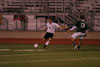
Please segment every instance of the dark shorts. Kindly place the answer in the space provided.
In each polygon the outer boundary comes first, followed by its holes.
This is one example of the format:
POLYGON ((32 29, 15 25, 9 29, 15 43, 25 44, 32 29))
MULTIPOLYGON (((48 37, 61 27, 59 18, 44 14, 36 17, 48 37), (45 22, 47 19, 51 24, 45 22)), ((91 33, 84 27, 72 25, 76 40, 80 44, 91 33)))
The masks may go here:
POLYGON ((53 38, 54 34, 53 33, 49 33, 47 32, 44 37, 44 39, 46 39, 53 38))

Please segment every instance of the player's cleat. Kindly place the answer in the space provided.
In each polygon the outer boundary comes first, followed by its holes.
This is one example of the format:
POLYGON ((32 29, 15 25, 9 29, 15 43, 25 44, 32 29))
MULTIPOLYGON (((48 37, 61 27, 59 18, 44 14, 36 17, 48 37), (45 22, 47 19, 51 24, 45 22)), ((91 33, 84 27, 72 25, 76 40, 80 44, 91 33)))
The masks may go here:
POLYGON ((43 48, 46 48, 48 46, 46 45, 45 44, 43 48))
POLYGON ((80 49, 80 46, 76 45, 74 48, 74 50, 78 50, 77 51, 80 49))
POLYGON ((78 46, 76 45, 74 48, 74 50, 76 50, 78 46))
POLYGON ((78 46, 77 49, 78 51, 80 48, 80 46, 78 46))

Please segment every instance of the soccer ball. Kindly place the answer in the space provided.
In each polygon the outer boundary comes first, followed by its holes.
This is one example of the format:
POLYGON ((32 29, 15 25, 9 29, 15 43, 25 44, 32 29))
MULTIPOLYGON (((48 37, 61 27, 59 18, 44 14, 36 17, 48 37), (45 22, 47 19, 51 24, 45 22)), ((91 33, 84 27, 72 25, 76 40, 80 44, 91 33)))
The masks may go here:
POLYGON ((38 44, 35 43, 34 46, 34 48, 38 48, 38 44))

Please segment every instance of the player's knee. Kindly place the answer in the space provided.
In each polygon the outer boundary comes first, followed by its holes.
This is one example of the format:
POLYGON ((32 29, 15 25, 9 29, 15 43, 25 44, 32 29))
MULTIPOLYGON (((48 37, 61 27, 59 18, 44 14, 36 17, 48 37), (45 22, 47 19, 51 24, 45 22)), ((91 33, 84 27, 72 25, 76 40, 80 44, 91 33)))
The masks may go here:
POLYGON ((75 39, 76 38, 72 38, 71 36, 71 40, 74 41, 75 39))
POLYGON ((49 41, 53 39, 51 38, 48 39, 49 41))
POLYGON ((44 37, 43 40, 46 40, 44 37))

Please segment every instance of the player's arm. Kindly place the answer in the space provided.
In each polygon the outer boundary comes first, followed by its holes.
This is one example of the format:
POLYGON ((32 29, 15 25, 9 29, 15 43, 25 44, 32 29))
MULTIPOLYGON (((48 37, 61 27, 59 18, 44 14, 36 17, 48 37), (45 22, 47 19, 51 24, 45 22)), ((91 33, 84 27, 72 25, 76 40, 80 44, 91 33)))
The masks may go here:
POLYGON ((73 26, 72 28, 67 31, 70 32, 76 29, 76 26, 73 26))
POLYGON ((61 26, 60 25, 55 23, 55 27, 57 28, 61 28, 61 26))
POLYGON ((61 29, 68 29, 68 25, 61 25, 61 29))
POLYGON ((61 29, 65 29, 69 27, 66 25, 62 25, 56 24, 56 27, 61 29))
POLYGON ((86 30, 85 34, 86 33, 87 34, 89 30, 86 30))
POLYGON ((70 32, 76 29, 79 24, 80 21, 79 21, 74 25, 76 26, 74 26, 70 29, 67 31, 70 32))
POLYGON ((86 37, 89 30, 86 30, 85 34, 85 38, 86 37))

